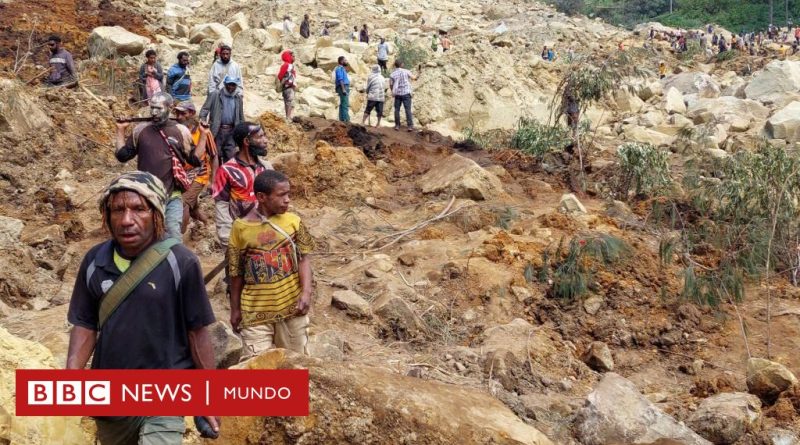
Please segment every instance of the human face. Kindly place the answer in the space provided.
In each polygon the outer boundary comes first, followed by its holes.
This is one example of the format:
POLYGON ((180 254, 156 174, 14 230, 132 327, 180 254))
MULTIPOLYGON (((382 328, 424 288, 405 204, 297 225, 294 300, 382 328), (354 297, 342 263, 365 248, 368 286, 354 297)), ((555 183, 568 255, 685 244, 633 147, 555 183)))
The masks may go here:
POLYGON ((52 53, 56 53, 58 51, 59 47, 59 43, 51 40, 47 42, 47 45, 52 53))
POLYGON ((288 211, 290 200, 290 185, 288 181, 277 183, 270 194, 259 192, 256 193, 256 197, 258 201, 261 212, 267 216, 282 214, 288 211))
POLYGON ((248 144, 248 148, 251 154, 255 156, 267 156, 267 137, 263 129, 259 128, 257 132, 255 132, 247 138, 248 144))
POLYGON ((191 123, 194 117, 194 113, 189 111, 175 110, 176 121, 181 124, 185 125, 191 123))
POLYGON ((235 92, 237 88, 237 84, 233 83, 227 83, 229 84, 225 84, 225 88, 228 93, 231 94, 235 92))
POLYGON ((169 117, 170 109, 167 105, 166 101, 161 99, 158 94, 149 101, 150 112, 152 117, 154 121, 158 122, 163 123, 167 121, 169 117))
POLYGON ((183 55, 179 60, 179 64, 180 66, 185 68, 185 67, 189 66, 190 62, 190 57, 187 55, 183 55))
POLYGON ((222 62, 226 64, 230 61, 231 57, 231 50, 227 49, 222 49, 220 53, 220 58, 222 62))
POLYGON ((110 199, 109 210, 109 223, 113 239, 118 243, 124 255, 128 257, 136 257, 155 241, 155 228, 153 212, 148 202, 136 192, 124 190, 113 194, 110 199))
POLYGON ((157 56, 155 55, 149 55, 151 56, 147 56, 147 63, 150 65, 155 65, 157 56))

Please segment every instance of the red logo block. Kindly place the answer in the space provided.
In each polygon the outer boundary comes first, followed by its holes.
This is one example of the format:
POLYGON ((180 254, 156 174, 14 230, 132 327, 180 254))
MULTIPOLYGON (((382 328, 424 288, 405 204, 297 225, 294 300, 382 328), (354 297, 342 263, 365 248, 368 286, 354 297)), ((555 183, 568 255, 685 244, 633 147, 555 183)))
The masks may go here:
POLYGON ((309 411, 309 370, 16 370, 16 415, 21 416, 277 416, 307 416, 309 411))

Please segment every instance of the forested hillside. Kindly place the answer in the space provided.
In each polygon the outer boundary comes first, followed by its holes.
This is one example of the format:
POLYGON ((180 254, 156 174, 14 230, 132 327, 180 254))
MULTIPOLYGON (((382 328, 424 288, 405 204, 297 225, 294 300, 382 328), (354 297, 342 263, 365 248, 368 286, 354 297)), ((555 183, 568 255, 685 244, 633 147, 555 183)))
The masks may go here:
POLYGON ((770 10, 772 6, 772 20, 777 25, 785 25, 788 20, 797 22, 800 15, 800 0, 789 0, 554 0, 555 6, 567 13, 579 13, 601 17, 610 22, 622 26, 631 27, 638 23, 655 20, 671 26, 690 27, 698 27, 708 23, 716 23, 730 30, 740 31, 743 27, 746 31, 765 29, 770 22, 770 10))

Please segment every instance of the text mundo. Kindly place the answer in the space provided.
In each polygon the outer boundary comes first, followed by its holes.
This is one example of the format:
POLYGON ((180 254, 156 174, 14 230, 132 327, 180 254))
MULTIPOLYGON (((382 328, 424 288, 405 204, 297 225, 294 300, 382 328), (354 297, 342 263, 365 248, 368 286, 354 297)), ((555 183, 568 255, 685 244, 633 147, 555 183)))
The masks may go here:
POLYGON ((103 370, 16 370, 17 415, 72 415, 91 416, 210 415, 303 416, 308 414, 309 390, 307 370, 103 370))

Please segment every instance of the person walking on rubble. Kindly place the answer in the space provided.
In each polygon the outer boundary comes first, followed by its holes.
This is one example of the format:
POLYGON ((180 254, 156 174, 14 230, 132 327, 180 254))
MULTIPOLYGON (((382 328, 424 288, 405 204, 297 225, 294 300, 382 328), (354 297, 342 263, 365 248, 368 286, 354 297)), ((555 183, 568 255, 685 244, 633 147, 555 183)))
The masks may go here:
POLYGON ((339 97, 339 120, 343 122, 350 122, 349 111, 349 102, 350 80, 347 71, 348 62, 344 56, 338 56, 338 64, 335 70, 334 74, 335 90, 339 97))
POLYGON ((390 86, 394 100, 394 112, 395 130, 400 130, 400 107, 404 107, 408 132, 414 131, 414 126, 412 108, 412 97, 413 93, 412 88, 411 81, 416 79, 409 70, 405 69, 402 60, 395 60, 395 70, 390 74, 390 86))
POLYGON ((255 178, 254 190, 258 204, 256 211, 233 223, 227 252, 229 275, 231 279, 230 305, 231 309, 231 325, 235 331, 239 332, 243 341, 243 360, 259 354, 274 347, 289 349, 300 354, 308 354, 308 327, 310 323, 308 314, 312 301, 312 272, 310 256, 315 244, 300 217, 288 211, 290 202, 290 181, 284 174, 270 169, 255 178))
MULTIPOLYGON (((104 189, 99 205, 103 226, 111 238, 89 249, 84 257, 78 271, 69 305, 67 319, 73 326, 70 332, 66 369, 82 370, 92 356, 91 369, 215 369, 214 352, 208 327, 215 319, 205 288, 200 262, 193 252, 173 238, 165 237, 165 214, 169 191, 155 175, 141 171, 132 171, 117 177, 104 189)), ((101 445, 181 445, 185 429, 184 416, 114 417, 96 417, 97 437, 101 445)), ((195 418, 196 425, 211 424, 211 437, 218 436, 220 421, 218 417, 195 418)))
POLYGON ((43 84, 51 87, 62 86, 73 86, 77 81, 77 72, 73 58, 70 52, 62 47, 62 38, 56 34, 49 36, 46 44, 50 50, 49 67, 49 74, 43 84))
POLYGON ((224 80, 228 77, 241 80, 236 90, 237 95, 241 95, 243 91, 243 82, 242 71, 238 63, 231 59, 232 53, 232 48, 226 44, 220 45, 220 57, 212 65, 209 72, 208 89, 207 93, 209 97, 213 93, 221 90, 225 87, 224 80))
POLYGON ((201 109, 199 117, 201 121, 208 122, 221 158, 220 165, 233 158, 236 152, 236 146, 232 137, 235 126, 239 123, 244 121, 243 98, 237 92, 240 82, 238 78, 229 77, 224 78, 224 89, 216 91, 209 95, 201 109))
POLYGON ((130 135, 126 137, 126 130, 130 124, 126 123, 117 123, 115 157, 123 163, 137 157, 137 170, 144 171, 154 175, 162 182, 168 197, 164 210, 166 231, 167 235, 181 242, 182 238, 183 206, 182 193, 188 189, 191 183, 184 168, 186 164, 196 167, 201 166, 200 155, 195 146, 189 129, 169 118, 174 104, 172 97, 164 93, 158 93, 149 100, 150 114, 154 120, 136 125, 130 135))
POLYGON ((365 91, 367 95, 367 104, 362 121, 362 125, 366 125, 369 120, 373 108, 376 112, 377 118, 376 128, 380 126, 381 121, 383 114, 385 99, 385 81, 381 71, 381 67, 376 64, 372 69, 366 83, 365 91))
POLYGON ((287 122, 291 122, 294 106, 294 102, 296 86, 295 82, 297 74, 294 64, 295 59, 292 50, 287 49, 280 55, 283 62, 277 76, 280 84, 287 122))
POLYGON ((182 195, 184 204, 183 231, 188 227, 190 216, 204 226, 208 226, 208 219, 200 208, 199 202, 201 193, 205 190, 218 167, 219 161, 215 142, 212 133, 198 121, 194 104, 187 101, 176 106, 174 110, 177 122, 189 128, 201 162, 199 167, 186 166, 188 178, 191 182, 190 186, 182 195))

